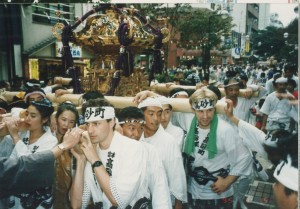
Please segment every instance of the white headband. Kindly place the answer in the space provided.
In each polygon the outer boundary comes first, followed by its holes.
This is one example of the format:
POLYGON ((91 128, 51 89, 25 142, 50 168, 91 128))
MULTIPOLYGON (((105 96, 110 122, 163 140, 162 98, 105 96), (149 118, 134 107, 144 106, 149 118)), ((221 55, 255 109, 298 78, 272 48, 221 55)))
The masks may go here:
POLYGON ((297 191, 298 193, 298 170, 297 168, 292 166, 292 160, 290 155, 288 155, 287 158, 287 162, 283 161, 279 164, 277 166, 273 174, 276 179, 282 184, 286 187, 294 191, 297 191))
POLYGON ((40 88, 41 84, 40 83, 36 83, 26 82, 26 86, 27 85, 31 87, 35 86, 39 86, 40 88))
POLYGON ((25 95, 24 100, 26 101, 29 96, 33 94, 41 94, 39 95, 43 96, 43 98, 46 98, 46 96, 43 92, 39 91, 34 91, 32 92, 31 92, 25 95))
POLYGON ((210 109, 215 107, 215 103, 213 99, 205 98, 201 98, 203 99, 198 99, 192 102, 192 105, 193 109, 198 110, 203 110, 210 109))
POLYGON ((279 77, 281 78, 276 79, 275 83, 287 83, 287 78, 283 77, 279 77))
POLYGON ((115 117, 115 111, 113 107, 108 106, 104 106, 102 107, 88 107, 85 112, 84 119, 85 117, 85 122, 92 122, 102 120, 111 119, 115 117))
POLYGON ((176 93, 171 96, 171 98, 175 98, 180 95, 183 95, 188 97, 188 96, 187 92, 184 91, 180 91, 176 93))
POLYGON ((162 108, 162 106, 160 102, 159 102, 157 98, 147 97, 147 98, 140 103, 139 102, 138 108, 148 107, 149 106, 153 106, 162 108))
POLYGON ((143 124, 146 122, 143 120, 132 119, 128 120, 120 121, 119 124, 132 123, 138 123, 143 124))
POLYGON ((232 83, 225 85, 224 84, 224 88, 235 85, 239 85, 239 82, 234 82, 236 83, 232 83))

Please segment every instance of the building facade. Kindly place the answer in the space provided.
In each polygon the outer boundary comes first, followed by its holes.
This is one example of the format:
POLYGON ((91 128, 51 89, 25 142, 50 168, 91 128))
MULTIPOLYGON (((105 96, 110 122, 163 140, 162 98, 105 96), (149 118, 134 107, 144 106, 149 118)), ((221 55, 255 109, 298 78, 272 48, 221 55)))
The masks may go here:
MULTIPOLYGON (((5 26, 0 29, 2 31, 0 37, 1 38, 0 51, 0 80, 7 80, 12 81, 16 78, 32 78, 40 80, 44 80, 54 76, 64 75, 64 70, 61 64, 61 50, 62 44, 53 36, 52 31, 53 26, 58 22, 74 23, 77 17, 81 17, 93 5, 52 3, 40 3, 38 4, 4 4, 0 5, 0 22, 5 26)), ((73 45, 72 52, 74 59, 74 63, 82 68, 86 65, 86 60, 93 58, 93 55, 80 47, 73 45)), ((84 27, 82 25, 77 28, 84 27)))

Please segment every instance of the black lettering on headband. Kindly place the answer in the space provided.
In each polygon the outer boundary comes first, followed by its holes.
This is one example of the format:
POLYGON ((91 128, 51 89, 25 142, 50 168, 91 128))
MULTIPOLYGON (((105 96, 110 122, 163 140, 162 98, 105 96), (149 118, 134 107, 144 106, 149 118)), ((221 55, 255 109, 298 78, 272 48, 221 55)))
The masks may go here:
POLYGON ((205 108, 209 106, 212 106, 213 108, 213 100, 203 99, 205 100, 201 100, 196 103, 195 107, 196 109, 205 108))
POLYGON ((88 108, 90 109, 86 109, 85 116, 86 120, 87 120, 91 117, 94 112, 93 110, 92 112, 92 108, 88 108))
POLYGON ((105 109, 101 108, 96 108, 95 112, 95 116, 96 118, 99 114, 101 118, 102 118, 103 120, 104 116, 105 109))

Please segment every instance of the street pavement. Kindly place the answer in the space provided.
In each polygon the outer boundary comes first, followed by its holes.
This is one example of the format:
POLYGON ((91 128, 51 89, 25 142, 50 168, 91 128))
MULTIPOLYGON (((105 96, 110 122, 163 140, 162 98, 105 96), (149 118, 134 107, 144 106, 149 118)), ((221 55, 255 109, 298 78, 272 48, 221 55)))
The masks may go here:
POLYGON ((263 190, 257 186, 250 186, 248 196, 245 197, 245 199, 246 205, 248 209, 274 209, 275 207, 273 197, 273 195, 269 196, 269 194, 273 194, 272 185, 275 181, 273 174, 274 168, 272 164, 268 161, 264 159, 257 156, 257 159, 261 164, 267 173, 269 177, 269 180, 265 182, 258 178, 254 179, 254 182, 251 184, 257 185, 255 184, 259 184, 259 186, 263 186, 266 188, 262 189, 265 191, 260 191, 260 189, 263 190), (247 202, 247 198, 251 200, 251 192, 253 192, 254 191, 250 191, 252 187, 252 190, 256 190, 256 195, 259 197, 253 198, 254 202, 254 203, 247 202), (268 196, 264 196, 267 194, 263 192, 267 192, 268 196))

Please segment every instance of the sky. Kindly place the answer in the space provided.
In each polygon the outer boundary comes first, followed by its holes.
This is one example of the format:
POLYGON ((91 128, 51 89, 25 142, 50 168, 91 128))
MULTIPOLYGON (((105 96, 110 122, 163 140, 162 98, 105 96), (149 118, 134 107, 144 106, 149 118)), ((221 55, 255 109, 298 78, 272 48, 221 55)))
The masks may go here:
POLYGON ((271 4, 270 8, 270 12, 273 13, 275 12, 278 13, 279 17, 278 19, 283 23, 284 27, 288 25, 297 15, 294 11, 294 8, 298 5, 296 4, 281 4, 277 3, 279 4, 271 4))

